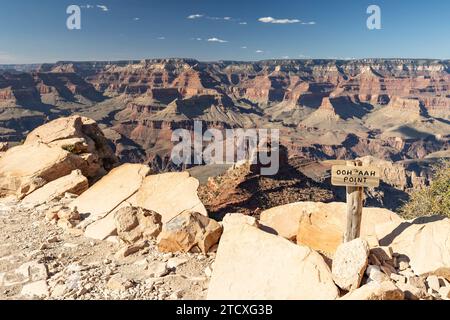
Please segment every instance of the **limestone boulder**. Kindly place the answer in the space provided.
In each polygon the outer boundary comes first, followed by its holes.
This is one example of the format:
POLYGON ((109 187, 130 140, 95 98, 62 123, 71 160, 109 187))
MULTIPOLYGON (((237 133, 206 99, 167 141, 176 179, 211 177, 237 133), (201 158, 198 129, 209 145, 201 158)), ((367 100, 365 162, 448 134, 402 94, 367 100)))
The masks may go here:
POLYGON ((404 300, 405 297, 403 291, 398 288, 395 284, 390 281, 384 281, 381 283, 373 281, 347 294, 340 299, 345 300, 404 300))
POLYGON ((118 236, 122 240, 126 243, 134 243, 141 240, 147 240, 156 239, 162 228, 161 217, 158 213, 141 208, 133 207, 125 207, 119 210, 114 214, 114 218, 118 236))
POLYGON ((36 129, 29 134, 23 145, 14 147, 5 152, 0 159, 0 197, 14 195, 20 199, 54 180, 68 175, 74 170, 81 170, 82 174, 89 179, 95 179, 103 175, 117 163, 117 159, 103 134, 94 121, 90 119, 78 116, 73 116, 66 118, 61 118, 50 122, 36 129))
POLYGON ((333 281, 331 271, 320 254, 305 246, 299 246, 279 236, 268 233, 248 224, 235 224, 237 225, 225 227, 216 256, 215 264, 208 290, 207 298, 211 300, 315 300, 336 299, 339 295, 338 289, 333 281))
POLYGON ((159 213, 162 217, 162 222, 165 223, 178 215, 182 212, 187 210, 193 212, 197 212, 203 215, 207 216, 207 211, 197 195, 197 190, 199 186, 199 181, 190 176, 188 172, 180 173, 168 173, 153 175, 146 177, 139 190, 136 195, 137 206, 159 213))
POLYGON ((417 219, 412 221, 399 223, 388 223, 376 226, 377 236, 380 240, 380 244, 384 246, 390 246, 396 255, 400 255, 409 261, 409 265, 416 275, 426 276, 431 274, 444 277, 450 281, 450 219, 441 217, 426 217, 417 219))
POLYGON ((102 175, 111 169, 118 161, 113 151, 103 133, 94 120, 74 114, 73 116, 56 119, 33 130, 27 137, 24 144, 44 143, 52 147, 61 148, 85 160, 81 169, 86 176, 91 177, 102 175))
MULTIPOLYGON (((311 248, 330 255, 333 255, 337 248, 342 242, 346 226, 346 203, 327 203, 301 202, 293 205, 298 211, 302 212, 301 218, 298 225, 297 243, 308 246, 311 248)), ((394 222, 399 223, 403 221, 398 215, 386 209, 378 208, 363 208, 361 227, 361 237, 368 240, 376 235, 375 226, 389 222, 394 222)), ((296 223, 293 218, 292 223, 296 223)))
POLYGON ((204 253, 207 253, 211 247, 218 243, 222 233, 222 226, 216 221, 196 212, 185 211, 163 225, 163 229, 158 238, 158 249, 162 252, 188 252, 194 249, 197 249, 204 253))
POLYGON ((77 160, 68 152, 59 148, 52 148, 44 144, 39 143, 18 146, 10 149, 0 158, 0 197, 12 195, 22 198, 43 186, 49 182, 70 174, 73 170, 77 169, 77 160))
POLYGON ((281 236, 289 240, 295 240, 297 236, 299 227, 300 220, 305 210, 299 210, 298 204, 294 203, 276 207, 263 211, 260 215, 260 223, 264 226, 271 229, 281 236))
POLYGON ((222 221, 223 225, 224 228, 236 226, 236 225, 247 224, 256 227, 260 227, 260 225, 256 218, 238 213, 232 213, 225 215, 225 216, 222 221))
POLYGON ((335 253, 332 264, 332 272, 335 283, 343 290, 350 291, 357 289, 360 285, 366 269, 368 265, 369 247, 368 243, 362 239, 355 239, 355 240, 342 244, 338 247, 335 253))
POLYGON ((72 194, 79 195, 88 189, 89 185, 87 178, 83 176, 80 170, 75 170, 70 174, 52 181, 28 195, 21 201, 25 205, 33 206, 45 203, 54 199, 62 197, 67 192, 72 194))
POLYGON ((100 240, 104 240, 111 236, 117 236, 117 230, 114 218, 114 214, 110 213, 103 218, 95 221, 91 223, 86 227, 84 235, 89 238, 100 240))
POLYGON ((135 194, 142 184, 145 178, 150 171, 149 167, 145 165, 135 164, 124 164, 112 170, 105 176, 70 204, 71 208, 76 207, 80 214, 89 215, 88 219, 91 221, 97 220, 104 217, 111 212, 123 202, 135 194))

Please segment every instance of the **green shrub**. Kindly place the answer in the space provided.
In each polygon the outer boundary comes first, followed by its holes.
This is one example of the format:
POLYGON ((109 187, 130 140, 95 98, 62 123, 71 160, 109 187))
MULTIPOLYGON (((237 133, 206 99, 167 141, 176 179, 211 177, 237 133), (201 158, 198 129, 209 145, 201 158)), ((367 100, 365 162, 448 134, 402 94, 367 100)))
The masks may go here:
POLYGON ((400 213, 405 219, 412 219, 418 217, 439 215, 443 215, 450 218, 450 160, 446 160, 441 162, 433 167, 433 178, 430 186, 424 188, 413 192, 411 194, 410 200, 401 208, 400 213))

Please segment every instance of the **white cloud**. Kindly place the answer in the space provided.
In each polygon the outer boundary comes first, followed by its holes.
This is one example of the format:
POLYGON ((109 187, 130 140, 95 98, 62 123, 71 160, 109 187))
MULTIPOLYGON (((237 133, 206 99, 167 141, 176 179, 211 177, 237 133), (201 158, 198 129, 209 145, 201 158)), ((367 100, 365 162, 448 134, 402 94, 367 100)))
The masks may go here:
POLYGON ((206 41, 211 42, 226 43, 229 41, 224 40, 214 37, 212 38, 210 38, 206 41))
POLYGON ((254 52, 259 53, 264 53, 264 51, 262 50, 257 50, 254 52))
POLYGON ((245 22, 241 22, 238 24, 243 25, 247 25, 249 23, 245 22))
POLYGON ((284 56, 281 58, 286 59, 290 59, 290 57, 288 56, 284 56))
POLYGON ((310 22, 303 22, 302 25, 314 25, 317 23, 313 21, 310 22))
POLYGON ((246 22, 241 22, 240 23, 241 19, 228 16, 220 17, 216 16, 212 16, 200 14, 192 14, 187 17, 187 19, 205 19, 215 21, 235 22, 241 24, 241 25, 245 25, 248 23, 246 22))
POLYGON ((201 14, 193 14, 191 15, 190 15, 186 18, 189 19, 198 19, 203 17, 203 15, 201 14))
POLYGON ((249 47, 245 46, 242 46, 241 49, 247 49, 249 47))
POLYGON ((97 8, 101 9, 101 10, 106 12, 110 10, 109 9, 106 5, 97 5, 97 8))
POLYGON ((141 19, 138 17, 133 18, 134 21, 139 21, 141 19))
POLYGON ((167 38, 163 36, 161 36, 156 39, 160 40, 164 40, 167 38))
POLYGON ((301 21, 297 19, 276 19, 272 17, 262 17, 257 20, 263 23, 282 24, 289 24, 300 23, 301 21))

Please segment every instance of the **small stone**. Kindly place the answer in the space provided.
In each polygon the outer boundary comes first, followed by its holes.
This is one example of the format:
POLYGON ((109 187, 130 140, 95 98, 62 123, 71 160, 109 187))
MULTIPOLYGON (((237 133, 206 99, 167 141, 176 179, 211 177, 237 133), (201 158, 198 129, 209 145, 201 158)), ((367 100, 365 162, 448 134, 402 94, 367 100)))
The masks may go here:
POLYGON ((423 290, 421 291, 426 291, 426 287, 425 280, 423 277, 418 277, 415 276, 407 278, 407 282, 408 284, 413 286, 417 288, 423 290))
POLYGON ((47 282, 44 280, 39 280, 41 281, 32 282, 24 285, 21 291, 21 295, 26 296, 42 298, 48 297, 49 296, 49 292, 47 282))
POLYGON ((53 289, 51 293, 51 297, 56 298, 63 297, 67 289, 66 285, 64 284, 57 284, 53 289))
POLYGON ((57 211, 49 210, 45 215, 46 220, 50 221, 57 220, 58 218, 58 213, 57 211))
POLYGON ((407 256, 403 255, 399 255, 395 258, 397 258, 398 269, 401 271, 403 271, 409 268, 410 266, 409 262, 409 258, 407 256))
POLYGON ((406 283, 407 282, 407 278, 404 276, 393 273, 391 273, 390 278, 391 279, 396 282, 402 283, 406 283))
POLYGON ((391 247, 383 246, 379 246, 381 247, 372 248, 369 253, 375 255, 378 259, 379 261, 384 262, 388 260, 392 260, 393 258, 393 252, 391 247))
POLYGON ((39 263, 36 261, 32 261, 23 264, 15 271, 16 273, 21 275, 25 278, 27 278, 31 281, 47 280, 48 276, 47 268, 45 264, 39 263))
POLYGON ((133 263, 134 265, 139 266, 145 266, 149 263, 148 262, 146 258, 142 258, 144 259, 141 259, 133 263))
POLYGON ((383 263, 380 267, 380 268, 383 272, 389 276, 394 273, 397 273, 395 269, 391 265, 383 263))
POLYGON ((371 265, 381 266, 381 262, 379 260, 374 254, 370 254, 368 259, 368 263, 371 265))
POLYGON ((115 257, 118 259, 124 258, 137 252, 144 248, 146 246, 145 242, 137 242, 137 243, 130 245, 128 245, 118 250, 120 251, 116 252, 115 257))
POLYGON ((76 208, 72 209, 67 207, 64 207, 59 210, 57 214, 59 219, 64 219, 70 221, 79 221, 81 218, 76 208))
POLYGON ((83 235, 84 235, 84 231, 81 229, 75 228, 71 228, 66 230, 66 233, 75 237, 79 237, 83 235))
POLYGON ((65 230, 67 230, 75 227, 76 225, 76 223, 72 221, 70 221, 66 219, 59 219, 57 223, 57 226, 65 230))
POLYGON ((109 236, 104 240, 111 243, 118 244, 120 243, 120 238, 117 236, 109 236))
POLYGON ((204 271, 205 275, 209 278, 210 278, 212 274, 212 270, 210 266, 207 266, 204 271))
POLYGON ((450 300, 450 287, 443 287, 441 288, 440 288, 438 292, 442 299, 446 300, 450 300))
POLYGON ((440 287, 439 279, 438 277, 434 275, 429 275, 426 280, 428 287, 437 292, 439 291, 440 287))
POLYGON ((167 267, 170 269, 175 269, 181 265, 185 264, 187 261, 188 263, 188 259, 175 257, 176 258, 172 258, 167 261, 167 267))
POLYGON ((167 253, 162 256, 164 257, 162 257, 164 261, 169 261, 167 260, 173 257, 173 253, 167 253))
POLYGON ((384 282, 389 280, 389 277, 381 271, 380 267, 371 265, 370 264, 366 270, 366 274, 371 281, 374 281, 380 283, 380 284, 384 282))
POLYGON ((177 300, 181 298, 182 296, 182 291, 180 290, 178 291, 176 291, 172 293, 169 297, 169 299, 173 300, 177 300))
POLYGON ((350 292, 341 298, 339 300, 404 300, 405 297, 403 292, 395 285, 390 281, 385 281, 381 283, 376 282, 372 281, 355 290, 350 292))
POLYGON ((77 244, 69 243, 64 243, 63 246, 64 247, 72 249, 76 248, 80 245, 77 244))
POLYGON ((124 291, 132 287, 133 287, 133 283, 127 279, 123 278, 120 274, 117 274, 112 277, 108 280, 107 286, 110 290, 117 291, 124 291))
POLYGON ((47 239, 48 244, 49 243, 55 243, 60 241, 58 237, 56 236, 54 236, 47 239))
POLYGON ((364 237, 364 241, 365 239, 368 243, 370 249, 374 248, 379 247, 379 241, 377 237, 373 235, 368 235, 364 237))
POLYGON ((88 291, 89 290, 84 287, 83 287, 77 292, 77 296, 79 297, 86 294, 88 291))
POLYGON ((201 252, 206 254, 212 246, 218 243, 222 233, 222 226, 216 221, 196 212, 185 211, 183 212, 164 224, 163 229, 158 238, 158 249, 162 252, 166 253, 171 252, 201 252))
POLYGON ((369 248, 368 243, 362 239, 354 239, 356 240, 341 244, 337 249, 333 259, 332 268, 333 280, 341 289, 349 291, 355 290, 359 287, 366 268, 368 264, 369 248))
POLYGON ((403 291, 406 300, 417 300, 425 298, 427 296, 426 291, 423 290, 415 287, 407 283, 402 283, 400 282, 396 284, 399 289, 403 291))
POLYGON ((152 278, 157 278, 162 277, 168 274, 168 270, 167 265, 165 262, 153 261, 147 266, 148 276, 152 278))
POLYGON ((400 274, 401 274, 408 278, 415 277, 414 271, 413 273, 412 270, 408 269, 405 270, 401 271, 400 270, 400 274))

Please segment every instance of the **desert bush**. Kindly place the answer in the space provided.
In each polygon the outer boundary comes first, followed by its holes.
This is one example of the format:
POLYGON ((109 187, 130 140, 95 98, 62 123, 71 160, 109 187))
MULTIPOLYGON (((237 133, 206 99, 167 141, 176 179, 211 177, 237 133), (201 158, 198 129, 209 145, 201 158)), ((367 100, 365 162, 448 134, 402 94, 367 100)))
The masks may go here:
POLYGON ((436 164, 433 168, 433 177, 430 186, 424 187, 423 189, 412 192, 410 199, 400 210, 401 215, 406 219, 410 219, 418 217, 439 215, 443 215, 450 218, 450 160, 446 160, 436 164))

